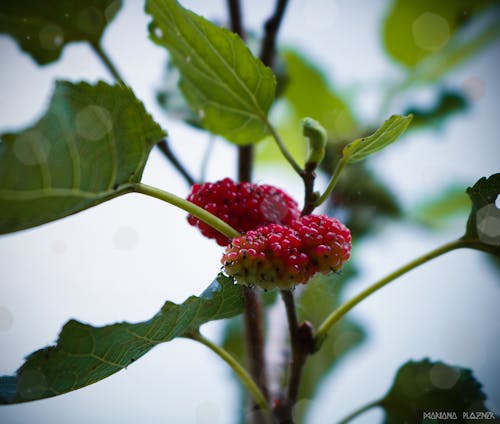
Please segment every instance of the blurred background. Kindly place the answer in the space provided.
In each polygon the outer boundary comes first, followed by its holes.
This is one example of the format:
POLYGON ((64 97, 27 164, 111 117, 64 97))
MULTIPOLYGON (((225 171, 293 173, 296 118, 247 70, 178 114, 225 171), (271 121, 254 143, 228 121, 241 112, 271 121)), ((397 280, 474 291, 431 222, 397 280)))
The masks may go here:
MULTIPOLYGON (((340 297, 347 298, 414 257, 463 234, 469 206, 463 190, 480 178, 499 171, 500 158, 498 113, 500 97, 498 13, 485 9, 462 19, 424 10, 427 2, 421 2, 408 24, 393 17, 400 1, 291 0, 279 36, 280 46, 287 49, 278 62, 278 72, 285 76, 284 94, 271 114, 298 159, 304 154, 298 121, 305 113, 321 120, 321 113, 330 136, 329 155, 331 165, 342 144, 374 129, 392 113, 416 113, 411 131, 400 141, 345 177, 327 210, 350 222, 356 236, 352 269, 345 272, 340 297), (453 46, 467 46, 477 39, 483 40, 469 56, 456 54, 453 46), (413 50, 405 46, 405 27, 413 44, 413 50), (489 38, 477 36, 490 27, 489 38)), ((13 374, 28 353, 55 342, 62 326, 70 317, 95 325, 150 319, 168 299, 177 303, 204 290, 219 272, 222 249, 187 225, 184 212, 154 199, 132 193, 65 219, 0 238, 0 375, 13 374)), ((487 408, 500 413, 500 286, 498 265, 480 252, 460 250, 447 254, 399 279, 358 306, 351 314, 352 321, 330 346, 339 362, 312 371, 323 376, 316 395, 301 400, 297 414, 307 414, 307 423, 320 424, 334 422, 364 403, 377 399, 387 391, 399 366, 408 360, 428 358, 473 369, 488 396, 487 408)), ((0 408, 0 423, 49 423, 236 423, 241 412, 238 388, 229 368, 202 345, 180 339, 157 347, 127 369, 96 384, 56 398, 0 408)), ((127 0, 104 34, 103 46, 145 107, 170 135, 172 147, 195 176, 200 175, 208 145, 212 149, 204 171, 208 181, 236 175, 235 147, 177 119, 190 117, 176 96, 174 71, 167 69, 167 52, 149 42, 143 1, 127 0)), ((9 37, 0 33, 0 132, 16 131, 31 125, 44 113, 55 80, 114 81, 86 43, 72 43, 65 48, 59 61, 40 67, 9 37)), ((280 186, 302 200, 302 183, 278 156, 269 141, 258 144, 255 180, 280 186)), ((189 189, 157 150, 153 150, 142 181, 185 197, 189 189)), ((257 39, 262 33, 262 24, 272 11, 271 1, 242 1, 245 28, 257 39)), ((228 25, 225 1, 187 1, 181 4, 222 25, 228 25)), ((230 342, 223 322, 204 325, 203 333, 214 340, 230 342)), ((384 415, 376 408, 360 417, 355 423, 379 422, 384 415)), ((279 301, 272 309, 269 321, 281 321, 279 301)), ((283 338, 278 324, 270 337, 283 338)), ((320 176, 316 185, 323 188, 328 178, 320 176)))

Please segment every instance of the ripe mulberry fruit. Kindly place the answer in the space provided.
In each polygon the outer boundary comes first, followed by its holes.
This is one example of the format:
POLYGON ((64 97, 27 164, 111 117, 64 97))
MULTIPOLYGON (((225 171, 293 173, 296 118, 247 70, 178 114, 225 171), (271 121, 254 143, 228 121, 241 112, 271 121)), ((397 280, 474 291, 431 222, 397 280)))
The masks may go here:
POLYGON ((322 215, 305 215, 290 225, 297 233, 302 242, 302 251, 307 254, 311 262, 310 266, 313 272, 327 273, 330 271, 338 271, 349 258, 351 249, 351 235, 349 229, 337 219, 322 215))
POLYGON ((233 276, 239 284, 248 285, 256 285, 266 289, 276 288, 287 289, 301 283, 307 283, 312 276, 319 272, 324 274, 340 270, 345 261, 349 259, 351 247, 351 238, 349 230, 338 220, 322 215, 310 215, 299 218, 288 226, 273 224, 258 228, 232 240, 231 244, 227 247, 221 261, 227 274, 233 276))
MULTIPOLYGON (((246 232, 270 224, 281 224, 288 225, 299 217, 300 213, 297 203, 281 189, 268 185, 259 185, 246 182, 237 183, 227 178, 214 183, 195 184, 186 200, 188 200, 210 212, 240 232, 246 232)), ((215 239, 219 245, 225 246, 230 243, 228 238, 194 216, 188 215, 188 222, 192 225, 198 227, 204 236, 215 239)))

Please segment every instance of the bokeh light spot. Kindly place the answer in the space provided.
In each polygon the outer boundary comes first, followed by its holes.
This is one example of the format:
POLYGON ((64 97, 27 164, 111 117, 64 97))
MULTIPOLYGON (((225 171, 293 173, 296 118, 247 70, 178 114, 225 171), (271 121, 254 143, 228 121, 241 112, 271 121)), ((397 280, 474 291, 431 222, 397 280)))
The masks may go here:
POLYGON ((0 332, 6 332, 10 330, 13 324, 13 316, 9 309, 3 306, 0 306, 0 332))
POLYGON ((18 135, 15 139, 13 145, 13 151, 19 161, 25 165, 33 165, 45 163, 48 158, 50 150, 50 144, 39 130, 28 130, 18 135))
POLYGON ((64 240, 53 240, 51 244, 51 250, 54 254, 58 255, 62 255, 66 253, 68 249, 67 244, 64 240))
POLYGON ((39 37, 40 43, 43 48, 47 50, 55 50, 61 47, 64 41, 64 35, 63 31, 58 25, 48 24, 43 27, 39 33, 39 37))
POLYGON ((462 81, 462 89, 465 95, 469 100, 473 101, 477 101, 483 98, 485 94, 486 90, 486 84, 484 80, 476 76, 472 76, 462 81))
POLYGON ((441 363, 437 363, 430 369, 429 376, 431 382, 436 388, 446 390, 452 388, 457 382, 460 377, 460 371, 453 367, 441 363))
POLYGON ((434 51, 439 49, 445 46, 449 40, 450 36, 449 26, 447 20, 437 14, 429 12, 423 12, 413 23, 412 28, 412 32, 415 44, 420 48, 425 50, 434 51))
POLYGON ((489 204, 479 210, 476 215, 477 231, 479 239, 485 244, 496 245, 500 245, 500 209, 497 208, 495 204, 489 204))
POLYGON ((113 242, 116 248, 120 250, 131 250, 136 247, 139 241, 139 236, 138 232, 134 229, 130 227, 124 227, 126 226, 118 228, 113 235, 113 242))
POLYGON ((99 140, 101 139, 112 130, 113 126, 111 115, 107 110, 100 106, 94 105, 88 105, 77 113, 75 121, 76 130, 79 135, 85 139, 93 141, 99 140))
POLYGON ((197 406, 196 412, 196 424, 214 424, 218 422, 221 414, 220 407, 218 404, 212 401, 206 401, 197 406))

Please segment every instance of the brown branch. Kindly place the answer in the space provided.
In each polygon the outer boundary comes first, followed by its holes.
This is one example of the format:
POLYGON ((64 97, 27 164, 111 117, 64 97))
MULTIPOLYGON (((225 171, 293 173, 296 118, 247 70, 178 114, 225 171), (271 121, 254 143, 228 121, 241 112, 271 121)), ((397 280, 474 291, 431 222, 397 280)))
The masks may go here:
POLYGON ((180 162, 171 149, 167 139, 165 138, 157 144, 158 147, 163 154, 168 160, 183 177, 189 186, 192 186, 196 181, 186 169, 180 162))
POLYGON ((302 372, 304 366, 307 358, 314 350, 314 339, 312 326, 309 322, 305 322, 299 325, 296 312, 294 296, 292 290, 281 290, 281 295, 286 308, 290 337, 292 356, 290 367, 287 398, 276 413, 279 415, 281 423, 293 423, 292 414, 293 407, 297 401, 302 372))
POLYGON ((314 211, 315 207, 315 202, 317 198, 317 195, 314 191, 314 184, 316 176, 315 170, 316 166, 312 165, 313 166, 306 166, 305 171, 301 176, 303 180, 305 192, 304 197, 304 205, 301 214, 306 215, 310 214, 314 211))
POLYGON ((269 399, 269 394, 267 380, 267 375, 266 362, 264 356, 264 325, 262 317, 262 307, 261 298, 253 288, 247 287, 243 287, 243 291, 245 308, 244 320, 247 339, 247 350, 250 368, 250 372, 254 379, 266 398, 269 399))
MULTIPOLYGON (((244 307, 244 316, 246 348, 250 374, 257 384, 267 401, 269 401, 269 394, 266 362, 264 352, 264 324, 262 300, 259 292, 250 287, 243 287, 244 307)), ((253 145, 247 145, 238 147, 238 177, 239 181, 251 181, 252 177, 253 163, 253 145)), ((231 29, 245 41, 245 34, 242 22, 241 8, 239 0, 227 0, 231 23, 231 29)), ((257 410, 252 417, 252 421, 256 424, 260 424, 264 422, 264 417, 257 410)), ((254 411, 258 407, 254 403, 253 407, 254 411)))
POLYGON ((274 64, 276 49, 276 42, 279 29, 289 0, 277 0, 276 6, 273 14, 266 22, 264 27, 265 29, 265 35, 263 40, 260 54, 260 58, 264 64, 272 68, 274 64))
POLYGON ((239 0, 227 0, 227 4, 230 16, 230 20, 231 30, 240 36, 244 41, 246 38, 242 22, 241 6, 239 0))

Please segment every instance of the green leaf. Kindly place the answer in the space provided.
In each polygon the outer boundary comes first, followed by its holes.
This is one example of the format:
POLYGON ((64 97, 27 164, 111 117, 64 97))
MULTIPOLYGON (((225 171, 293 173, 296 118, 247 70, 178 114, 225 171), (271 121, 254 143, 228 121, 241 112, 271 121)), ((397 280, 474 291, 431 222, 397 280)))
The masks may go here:
POLYGON ((121 0, 52 0, 49 4, 36 0, 0 1, 0 32, 9 34, 14 38, 22 49, 30 54, 38 64, 45 64, 58 60, 62 50, 68 43, 78 41, 87 41, 93 44, 99 44, 101 37, 106 26, 113 18, 121 7, 121 0))
POLYGON ((150 320, 134 324, 124 322, 102 327, 95 327, 72 320, 64 326, 56 345, 42 349, 31 354, 15 376, 0 377, 0 403, 7 404, 24 402, 56 396, 97 382, 125 368, 141 357, 158 344, 170 341, 177 337, 188 336, 206 322, 231 317, 241 313, 243 309, 241 286, 235 285, 233 279, 220 274, 217 278, 200 297, 191 296, 182 304, 166 302, 160 311, 150 320))
POLYGON ((75 84, 58 81, 46 114, 32 127, 17 133, 2 134, 0 144, 0 234, 25 229, 64 217, 130 191, 130 183, 140 181, 149 152, 154 144, 165 136, 165 132, 156 124, 130 89, 119 85, 111 86, 101 82, 94 86, 84 83, 75 84))
POLYGON ((464 412, 485 412, 486 408, 484 404, 486 397, 481 389, 481 385, 475 378, 471 370, 447 365, 441 362, 433 362, 426 359, 418 362, 410 361, 403 365, 398 371, 393 384, 388 393, 379 404, 384 410, 386 415, 384 423, 389 424, 399 424, 404 422, 410 424, 419 424, 423 422, 423 412, 443 412, 456 413, 457 417, 453 422, 462 423, 466 421, 462 419, 464 412))
POLYGON ((454 186, 448 187, 439 194, 421 204, 414 207, 411 213, 412 218, 419 223, 434 228, 442 226, 448 220, 456 216, 466 215, 470 208, 471 202, 464 191, 462 186, 452 185, 454 186))
POLYGON ((477 0, 473 1, 467 0, 444 1, 424 0, 419 1, 405 0, 394 0, 384 25, 383 33, 385 46, 389 54, 397 61, 408 67, 413 67, 426 58, 440 53, 448 44, 458 30, 462 27, 473 17, 488 6, 496 4, 496 0, 477 0))
MULTIPOLYGON (((320 350, 310 357, 305 366, 300 387, 299 398, 308 400, 313 399, 321 383, 333 370, 344 356, 361 343, 365 336, 361 326, 348 318, 339 322, 329 333, 320 350)), ((327 276, 323 275, 317 275, 305 286, 303 291, 297 300, 297 312, 301 321, 307 320, 317 327, 328 315, 342 303, 342 295, 347 283, 357 274, 354 268, 349 264, 344 267, 341 273, 327 276)), ((307 410, 308 402, 303 402, 302 408, 299 404, 294 416, 298 422, 302 422, 307 410)))
MULTIPOLYGON (((282 104, 283 108, 279 111, 284 114, 278 121, 278 129, 293 156, 297 158, 304 158, 306 154, 306 144, 301 133, 300 120, 305 117, 310 117, 321 123, 325 128, 329 139, 335 141, 351 140, 359 135, 357 123, 353 113, 348 104, 339 94, 336 88, 332 86, 318 66, 302 54, 293 50, 284 50, 283 55, 287 72, 286 84, 282 104)), ((282 162, 282 155, 273 140, 266 140, 258 146, 257 159, 264 161, 282 162)))
POLYGON ((203 18, 184 8, 176 0, 147 0, 146 11, 154 18, 149 27, 151 40, 168 49, 174 64, 181 73, 180 87, 189 104, 202 120, 202 124, 210 131, 225 137, 230 141, 242 145, 255 143, 270 133, 266 124, 267 114, 275 95, 276 81, 273 72, 254 56, 238 36, 226 29, 220 28, 203 18))
POLYGON ((382 124, 372 135, 354 140, 343 149, 344 156, 348 157, 348 163, 352 163, 360 161, 373 154, 381 150, 396 141, 407 129, 412 119, 411 115, 407 116, 393 115, 382 124))
POLYGON ((473 186, 468 188, 467 192, 472 202, 472 209, 467 224, 465 237, 472 240, 476 240, 487 245, 497 246, 499 251, 497 253, 500 257, 500 210, 496 203, 497 199, 500 195, 500 173, 496 173, 488 178, 484 177, 477 181, 473 186))

